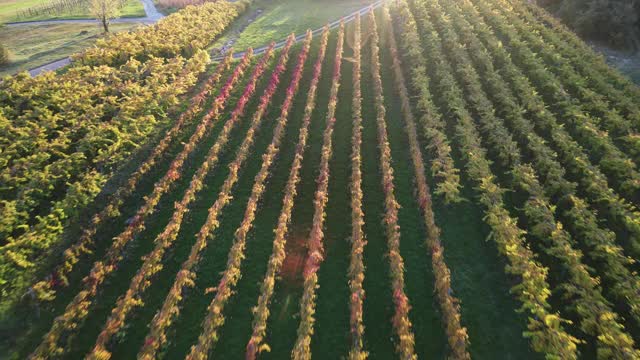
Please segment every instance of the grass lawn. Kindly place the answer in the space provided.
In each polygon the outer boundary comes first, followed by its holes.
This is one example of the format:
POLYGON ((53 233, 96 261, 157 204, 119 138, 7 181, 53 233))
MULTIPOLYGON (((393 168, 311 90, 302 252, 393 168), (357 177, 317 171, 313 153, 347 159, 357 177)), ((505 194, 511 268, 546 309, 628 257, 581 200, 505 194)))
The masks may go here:
MULTIPOLYGON (((39 20, 64 19, 78 19, 91 18, 92 16, 87 8, 81 8, 68 11, 64 11, 58 14, 50 15, 28 16, 30 17, 19 16, 20 11, 36 6, 42 5, 53 2, 53 0, 0 0, 0 22, 32 21, 39 20)), ((137 0, 128 0, 127 4, 121 9, 121 17, 145 17, 144 9, 141 1, 137 0)))
MULTIPOLYGON (((76 53, 93 44, 102 31, 98 25, 92 24, 51 24, 47 25, 21 26, 17 27, 4 27, 0 33, 0 41, 9 49, 11 62, 6 66, 0 67, 0 76, 10 75, 20 71, 27 70, 76 53)), ((139 24, 112 24, 110 28, 112 32, 134 29, 139 24)))
POLYGON ((224 36, 214 43, 212 47, 220 47, 232 38, 238 37, 234 47, 238 51, 243 50, 249 46, 256 47, 264 45, 272 41, 282 40, 292 32, 299 34, 310 28, 314 29, 363 7, 373 1, 367 0, 346 0, 342 1, 334 0, 327 1, 317 0, 264 0, 255 3, 244 16, 238 19, 224 36), (264 10, 258 17, 247 26, 246 25, 250 18, 255 17, 255 12, 259 9, 264 10))
POLYGON ((0 22, 4 22, 9 21, 15 19, 17 12, 31 7, 46 3, 46 0, 0 0, 0 22))

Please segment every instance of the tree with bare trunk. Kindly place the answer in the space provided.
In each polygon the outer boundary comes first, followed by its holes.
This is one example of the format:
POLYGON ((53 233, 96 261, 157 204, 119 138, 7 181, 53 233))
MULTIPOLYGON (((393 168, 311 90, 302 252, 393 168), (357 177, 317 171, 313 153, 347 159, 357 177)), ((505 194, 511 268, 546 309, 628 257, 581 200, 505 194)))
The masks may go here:
POLYGON ((91 13, 97 20, 101 22, 105 33, 109 33, 109 28, 110 20, 119 17, 119 0, 91 0, 91 8, 90 6, 91 13))

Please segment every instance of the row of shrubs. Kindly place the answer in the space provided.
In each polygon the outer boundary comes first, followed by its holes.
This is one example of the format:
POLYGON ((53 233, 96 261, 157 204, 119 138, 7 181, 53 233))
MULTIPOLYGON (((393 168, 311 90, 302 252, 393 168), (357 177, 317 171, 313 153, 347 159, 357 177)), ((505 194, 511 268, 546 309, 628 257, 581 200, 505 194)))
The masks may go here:
POLYGON ((40 264, 60 247, 66 227, 79 211, 92 202, 106 182, 126 159, 159 131, 174 121, 167 111, 180 104, 182 96, 194 86, 210 59, 205 49, 247 6, 248 0, 233 3, 224 1, 188 7, 163 19, 155 25, 101 39, 96 45, 75 56, 73 64, 61 74, 49 73, 33 78, 25 73, 3 79, 0 85, 0 220, 0 315, 4 314, 12 302, 21 296, 42 269, 40 264))

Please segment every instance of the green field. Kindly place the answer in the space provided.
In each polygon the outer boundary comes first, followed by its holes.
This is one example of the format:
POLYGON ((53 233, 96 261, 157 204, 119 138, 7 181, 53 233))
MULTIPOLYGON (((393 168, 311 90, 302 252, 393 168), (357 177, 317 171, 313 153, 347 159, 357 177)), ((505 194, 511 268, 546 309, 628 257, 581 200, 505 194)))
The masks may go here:
MULTIPOLYGON (((525 0, 400 0, 329 33, 324 60, 320 34, 311 41, 307 58, 304 43, 247 61, 234 60, 217 81, 214 63, 198 84, 169 115, 174 122, 186 121, 174 134, 161 129, 115 173, 93 204, 68 221, 58 253, 37 265, 40 275, 69 274, 69 286, 62 286, 52 277, 45 283, 56 291, 55 299, 42 302, 27 296, 2 318, 0 351, 10 358, 103 359, 215 359, 310 359, 361 359, 364 351, 373 359, 640 359, 640 304, 638 274, 640 255, 640 89, 610 67, 588 46, 525 0), (72 271, 50 265, 61 263, 62 250, 77 242, 87 228, 91 241, 72 271), (157 144, 169 144, 150 168, 144 162, 157 144), (256 331, 264 331, 259 354, 252 353, 250 340, 256 331), (136 188, 128 197, 112 198, 117 189, 136 188), (95 213, 106 214, 94 229, 90 220, 95 213), (357 227, 362 226, 361 250, 356 248, 357 227), (141 168, 149 172, 135 181, 129 178, 141 168), (256 324, 263 314, 265 329, 256 324)), ((241 33, 236 47, 256 45, 339 16, 338 10, 309 1, 265 3, 265 12, 241 33)), ((363 3, 342 3, 343 15, 363 3)))
MULTIPOLYGON (((28 25, 17 27, 4 27, 0 33, 0 43, 4 44, 10 52, 11 61, 8 65, 0 67, 0 76, 11 75, 21 71, 28 70, 36 67, 80 52, 84 49, 93 45, 102 34, 103 29, 99 26, 94 24, 49 24, 47 25, 28 25)), ((141 24, 113 24, 110 28, 111 32, 127 31, 135 28, 141 24)))
POLYGON ((256 47, 265 45, 272 41, 282 40, 292 33, 300 34, 308 29, 316 29, 331 21, 336 20, 345 15, 363 7, 372 2, 367 0, 328 1, 328 2, 309 0, 294 1, 290 0, 266 0, 254 2, 247 13, 243 16, 228 30, 226 34, 213 44, 212 47, 219 47, 226 43, 231 37, 237 40, 233 46, 236 51, 241 51, 249 47, 256 47), (256 17, 255 21, 248 22, 248 18, 256 17), (260 14, 255 11, 262 10, 260 14))
MULTIPOLYGON (((79 9, 71 11, 64 11, 59 14, 53 15, 27 16, 19 16, 21 10, 24 10, 35 6, 49 3, 51 0, 0 0, 0 23, 7 22, 29 21, 63 19, 83 19, 92 18, 88 9, 79 9)), ((120 17, 144 17, 145 13, 142 4, 139 0, 128 0, 127 4, 120 10, 120 17)))

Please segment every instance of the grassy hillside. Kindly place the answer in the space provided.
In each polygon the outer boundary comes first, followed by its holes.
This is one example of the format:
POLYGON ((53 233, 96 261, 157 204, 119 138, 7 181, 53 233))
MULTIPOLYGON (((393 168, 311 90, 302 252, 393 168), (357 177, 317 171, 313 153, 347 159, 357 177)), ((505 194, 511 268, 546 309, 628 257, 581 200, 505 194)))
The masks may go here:
POLYGON ((261 46, 273 41, 278 41, 283 39, 293 32, 298 34, 310 28, 315 29, 321 27, 329 21, 337 20, 341 17, 365 6, 372 1, 365 0, 332 1, 328 3, 323 1, 309 0, 296 1, 290 0, 266 0, 253 2, 251 9, 232 26, 227 34, 214 43, 211 47, 219 47, 233 39, 233 48, 238 51, 243 50, 250 46, 255 47, 261 46))

